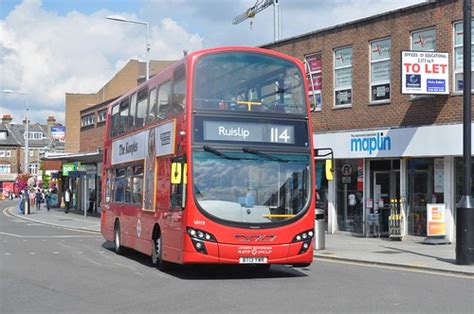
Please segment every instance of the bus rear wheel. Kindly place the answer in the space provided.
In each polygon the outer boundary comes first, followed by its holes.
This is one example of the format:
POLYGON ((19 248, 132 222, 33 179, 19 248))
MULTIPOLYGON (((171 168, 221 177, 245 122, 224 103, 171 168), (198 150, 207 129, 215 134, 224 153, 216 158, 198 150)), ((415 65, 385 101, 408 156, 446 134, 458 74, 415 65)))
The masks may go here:
POLYGON ((114 230, 114 251, 118 254, 122 254, 123 250, 123 248, 121 244, 120 225, 120 222, 116 222, 114 230))
POLYGON ((168 262, 164 261, 162 257, 162 243, 161 236, 160 236, 152 240, 153 245, 152 246, 152 262, 159 270, 163 271, 167 269, 168 269, 168 262))

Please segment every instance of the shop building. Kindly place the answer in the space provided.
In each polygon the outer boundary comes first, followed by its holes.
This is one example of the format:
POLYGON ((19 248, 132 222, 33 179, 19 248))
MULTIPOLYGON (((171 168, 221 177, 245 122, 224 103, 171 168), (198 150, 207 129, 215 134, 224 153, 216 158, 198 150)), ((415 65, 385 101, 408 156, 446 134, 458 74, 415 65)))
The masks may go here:
MULTIPOLYGON (((400 202, 403 236, 426 237, 431 203, 441 205, 445 217, 444 232, 448 241, 455 241, 455 216, 456 203, 461 197, 463 180, 462 157, 462 86, 462 22, 463 2, 459 0, 437 0, 412 6, 290 38, 263 46, 294 56, 308 63, 310 95, 314 108, 312 119, 315 132, 314 139, 316 148, 332 148, 335 157, 334 182, 325 180, 323 167, 317 165, 318 203, 327 210, 328 233, 340 231, 360 236, 388 235, 391 201, 395 199, 400 202), (402 68, 403 51, 416 51, 424 53, 428 59, 443 52, 447 56, 446 75, 443 80, 440 94, 426 92, 421 95, 402 93, 402 87, 416 86, 419 78, 414 77, 411 83, 402 68)), ((433 86, 425 91, 436 90, 433 86)))

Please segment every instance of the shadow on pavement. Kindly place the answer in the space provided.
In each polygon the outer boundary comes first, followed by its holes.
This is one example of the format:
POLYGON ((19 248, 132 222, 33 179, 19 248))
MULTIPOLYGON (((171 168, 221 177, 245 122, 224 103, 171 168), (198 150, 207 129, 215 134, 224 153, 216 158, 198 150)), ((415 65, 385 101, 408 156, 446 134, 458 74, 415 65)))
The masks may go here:
POLYGON ((408 250, 398 248, 388 247, 384 247, 391 250, 396 251, 396 253, 406 253, 421 256, 426 257, 433 258, 439 261, 451 264, 456 264, 456 260, 454 259, 439 258, 439 257, 432 255, 425 254, 408 250))
MULTIPOLYGON (((211 264, 203 264, 183 265, 173 264, 166 273, 180 279, 187 280, 221 280, 262 279, 283 278, 306 277, 309 275, 302 271, 285 265, 272 265, 269 270, 263 270, 254 265, 233 265, 211 264)), ((137 262, 147 267, 155 268, 151 261, 151 257, 130 249, 125 248, 121 255, 137 262)), ((114 247, 112 242, 104 241, 101 247, 113 252, 114 247)))

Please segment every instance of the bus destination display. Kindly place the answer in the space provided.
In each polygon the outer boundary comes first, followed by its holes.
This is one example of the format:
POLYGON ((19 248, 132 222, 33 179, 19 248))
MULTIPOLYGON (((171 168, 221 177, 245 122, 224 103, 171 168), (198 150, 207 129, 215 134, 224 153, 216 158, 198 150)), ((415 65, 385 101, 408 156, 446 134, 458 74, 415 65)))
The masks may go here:
POLYGON ((295 133, 294 126, 290 125, 286 125, 265 123, 253 123, 229 121, 203 121, 203 139, 206 141, 227 141, 250 142, 270 143, 289 144, 295 144, 295 133))

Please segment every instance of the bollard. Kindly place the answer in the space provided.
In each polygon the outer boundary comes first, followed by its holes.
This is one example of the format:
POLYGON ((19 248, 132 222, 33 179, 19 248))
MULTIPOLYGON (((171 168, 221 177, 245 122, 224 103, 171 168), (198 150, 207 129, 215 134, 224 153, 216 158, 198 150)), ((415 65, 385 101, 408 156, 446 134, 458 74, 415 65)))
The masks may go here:
POLYGON ((325 227, 324 210, 322 209, 316 209, 316 215, 315 220, 316 218, 315 231, 316 236, 315 241, 315 249, 318 250, 324 250, 325 248, 325 227))

